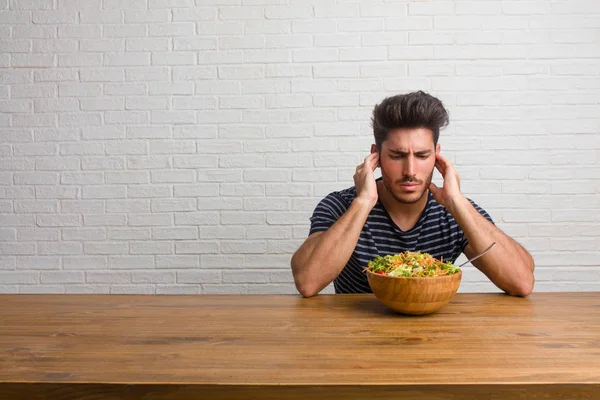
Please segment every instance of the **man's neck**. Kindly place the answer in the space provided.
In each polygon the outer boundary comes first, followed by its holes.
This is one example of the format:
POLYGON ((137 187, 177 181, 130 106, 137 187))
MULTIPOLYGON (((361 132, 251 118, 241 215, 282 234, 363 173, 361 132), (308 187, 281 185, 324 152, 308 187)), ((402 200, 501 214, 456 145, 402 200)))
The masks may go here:
POLYGON ((377 181, 378 194, 379 199, 396 224, 403 230, 408 230, 414 226, 419 219, 428 202, 429 193, 428 189, 421 198, 416 202, 411 204, 401 203, 397 201, 387 189, 382 180, 377 181))

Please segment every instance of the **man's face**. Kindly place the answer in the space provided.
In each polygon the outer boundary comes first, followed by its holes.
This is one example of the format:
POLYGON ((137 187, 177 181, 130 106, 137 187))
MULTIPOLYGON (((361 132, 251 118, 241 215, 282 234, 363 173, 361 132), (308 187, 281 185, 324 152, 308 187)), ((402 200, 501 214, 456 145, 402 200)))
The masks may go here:
POLYGON ((431 182, 435 163, 435 154, 439 152, 439 145, 434 145, 432 131, 426 128, 396 129, 389 133, 387 139, 382 143, 380 151, 380 166, 382 173, 383 182, 388 191, 398 202, 406 204, 416 203, 425 195, 431 182))

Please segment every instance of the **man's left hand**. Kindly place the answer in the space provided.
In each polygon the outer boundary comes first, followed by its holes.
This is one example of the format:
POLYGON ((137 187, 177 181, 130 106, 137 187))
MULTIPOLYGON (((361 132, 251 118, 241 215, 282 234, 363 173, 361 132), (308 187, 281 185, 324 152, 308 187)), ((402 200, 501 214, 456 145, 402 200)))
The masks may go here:
POLYGON ((436 154, 436 159, 435 166, 442 176, 443 178, 443 184, 442 188, 437 187, 433 182, 430 184, 429 189, 437 202, 444 206, 451 214, 455 206, 459 205, 464 198, 460 190, 460 178, 457 172, 449 161, 439 154, 436 154))

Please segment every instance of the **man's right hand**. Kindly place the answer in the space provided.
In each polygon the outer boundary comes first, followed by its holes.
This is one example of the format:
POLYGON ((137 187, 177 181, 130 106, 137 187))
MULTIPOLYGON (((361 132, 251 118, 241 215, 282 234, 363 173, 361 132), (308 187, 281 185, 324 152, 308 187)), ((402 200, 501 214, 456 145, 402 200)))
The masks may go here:
POLYGON ((377 202, 378 196, 376 181, 374 175, 374 171, 379 165, 379 152, 374 152, 365 158, 364 162, 357 167, 353 178, 355 184, 357 195, 356 199, 366 204, 371 208, 373 208, 377 202))

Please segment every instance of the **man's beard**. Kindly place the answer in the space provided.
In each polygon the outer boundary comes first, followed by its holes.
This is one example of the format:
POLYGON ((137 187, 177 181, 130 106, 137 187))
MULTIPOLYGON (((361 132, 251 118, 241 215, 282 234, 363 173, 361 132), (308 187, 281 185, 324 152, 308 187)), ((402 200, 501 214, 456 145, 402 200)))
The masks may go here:
MULTIPOLYGON (((399 197, 394 191, 392 183, 387 175, 384 170, 383 166, 380 166, 382 173, 383 182, 387 190, 397 202, 404 204, 412 204, 416 203, 422 199, 427 192, 432 180, 434 170, 432 170, 425 183, 421 192, 416 199, 408 199, 399 197)), ((411 177, 407 176, 402 179, 395 182, 395 184, 401 184, 410 182, 414 182, 421 183, 413 176, 411 177)))

